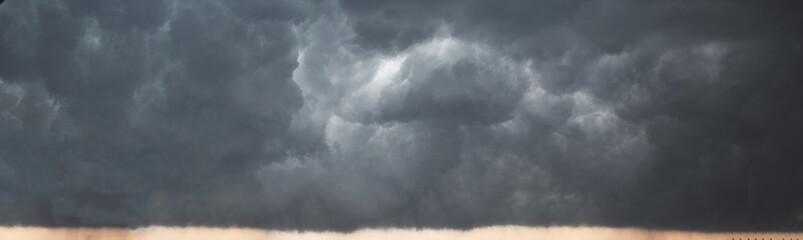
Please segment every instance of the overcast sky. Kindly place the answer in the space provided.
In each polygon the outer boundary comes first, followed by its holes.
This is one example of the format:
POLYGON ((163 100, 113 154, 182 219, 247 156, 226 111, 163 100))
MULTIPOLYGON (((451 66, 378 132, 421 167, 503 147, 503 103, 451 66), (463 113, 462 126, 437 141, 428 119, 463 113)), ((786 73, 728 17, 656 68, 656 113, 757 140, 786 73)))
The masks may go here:
POLYGON ((0 225, 73 226, 230 226, 300 230, 349 230, 372 227, 468 228, 491 225, 580 225, 691 230, 803 230, 803 4, 791 1, 520 1, 233 0, 229 1, 9 0, 0 5, 0 225))

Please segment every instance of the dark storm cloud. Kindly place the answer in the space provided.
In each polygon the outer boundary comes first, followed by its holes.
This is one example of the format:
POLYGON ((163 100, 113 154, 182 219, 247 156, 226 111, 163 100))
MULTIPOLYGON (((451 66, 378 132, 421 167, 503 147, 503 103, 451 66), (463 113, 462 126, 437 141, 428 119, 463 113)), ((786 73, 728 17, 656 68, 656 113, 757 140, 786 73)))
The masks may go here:
MULTIPOLYGON (((228 195, 231 199, 209 198, 234 189, 241 195, 259 186, 248 174, 250 167, 275 160, 293 148, 284 145, 291 116, 301 107, 303 100, 291 76, 296 64, 295 41, 286 17, 253 19, 249 16, 236 15, 241 7, 228 7, 216 2, 179 3, 156 1, 133 2, 125 1, 20 1, 3 4, 4 29, 3 58, 3 145, 1 153, 5 168, 3 185, 3 222, 54 225, 222 224, 211 219, 219 209, 210 206, 251 205, 253 199, 228 195)), ((254 223, 251 218, 238 218, 236 223, 254 223)), ((246 214, 230 208, 231 214, 246 214)))
POLYGON ((801 6, 789 3, 714 2, 548 1, 341 1, 11 1, 0 6, 0 175, 0 222, 7 224, 69 225, 233 225, 272 228, 349 230, 360 227, 401 226, 461 228, 493 224, 578 224, 715 230, 734 229, 799 229, 803 179, 800 100, 801 6))
MULTIPOLYGON (((537 85, 548 95, 587 94, 591 101, 610 108, 615 124, 624 124, 602 133, 602 139, 640 135, 626 132, 641 128, 645 146, 625 151, 609 148, 586 133, 573 131, 562 134, 574 153, 560 153, 534 139, 556 130, 537 117, 521 125, 533 130, 523 143, 528 147, 508 150, 514 155, 547 160, 533 165, 545 167, 561 188, 588 201, 585 205, 604 209, 593 222, 612 224, 713 229, 733 227, 786 228, 800 225, 795 219, 801 210, 799 186, 801 182, 800 152, 791 146, 800 144, 800 112, 792 103, 800 101, 799 68, 793 66, 800 60, 800 5, 788 2, 767 4, 740 2, 652 2, 644 3, 620 1, 572 2, 529 1, 449 3, 399 7, 394 3, 368 4, 357 1, 344 1, 344 11, 367 16, 365 24, 370 24, 377 13, 391 12, 396 16, 407 16, 416 22, 441 21, 449 23, 456 37, 489 44, 514 57, 533 60, 533 70, 541 75, 537 85), (605 156, 614 152, 626 153, 616 160, 606 161, 605 156), (423 6, 430 8, 424 11, 410 10, 423 6), (635 154, 635 149, 649 152, 642 154, 635 154)), ((569 116, 553 124, 565 125, 574 121, 569 116)), ((560 222, 561 215, 543 218, 548 222, 560 222)), ((546 114, 554 119, 561 114, 546 114)), ((587 214, 595 211, 580 210, 587 214)))

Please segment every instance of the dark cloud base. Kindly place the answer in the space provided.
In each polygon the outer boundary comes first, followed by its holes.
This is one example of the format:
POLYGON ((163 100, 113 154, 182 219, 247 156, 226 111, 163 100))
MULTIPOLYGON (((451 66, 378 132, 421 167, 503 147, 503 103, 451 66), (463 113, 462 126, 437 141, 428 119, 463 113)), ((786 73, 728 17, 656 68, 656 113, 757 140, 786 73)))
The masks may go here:
POLYGON ((0 224, 73 227, 214 226, 347 231, 371 227, 469 228, 492 225, 587 225, 711 231, 800 231, 803 227, 803 127, 802 95, 803 7, 799 2, 569 1, 200 1, 18 0, 0 4, 0 224))

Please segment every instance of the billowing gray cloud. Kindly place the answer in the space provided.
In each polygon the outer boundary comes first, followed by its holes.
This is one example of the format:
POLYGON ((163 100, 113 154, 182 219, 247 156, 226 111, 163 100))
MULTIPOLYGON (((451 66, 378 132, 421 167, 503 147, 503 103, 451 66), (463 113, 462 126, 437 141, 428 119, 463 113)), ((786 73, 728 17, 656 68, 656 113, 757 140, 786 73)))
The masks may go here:
MULTIPOLYGON (((125 1, 55 2, 21 1, 3 4, 5 31, 10 37, 3 44, 3 105, 4 127, 2 159, 15 175, 3 184, 4 192, 4 223, 34 223, 64 225, 87 224, 168 224, 185 223, 214 224, 209 217, 219 210, 208 206, 244 204, 205 197, 232 187, 248 193, 257 184, 248 174, 250 168, 276 159, 290 151, 287 129, 293 116, 303 104, 301 93, 291 77, 297 65, 296 41, 285 18, 252 19, 216 2, 129 2, 125 1), (23 205, 32 209, 16 210, 23 205)), ((245 198, 232 198, 236 201, 250 201, 245 198)))
POLYGON ((800 76, 802 8, 792 3, 577 1, 402 1, 40 1, 10 1, 0 6, 0 200, 0 223, 55 226, 232 225, 264 228, 345 230, 376 226, 464 228, 492 224, 624 226, 713 230, 800 229, 803 206, 801 152, 800 76))

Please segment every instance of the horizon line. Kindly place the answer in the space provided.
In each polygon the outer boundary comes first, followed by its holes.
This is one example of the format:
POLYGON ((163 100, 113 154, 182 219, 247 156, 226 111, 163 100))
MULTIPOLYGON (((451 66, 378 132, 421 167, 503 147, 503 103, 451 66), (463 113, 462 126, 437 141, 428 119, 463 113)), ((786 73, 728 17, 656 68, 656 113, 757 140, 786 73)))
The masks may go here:
POLYGON ((595 227, 591 226, 575 227, 562 226, 538 227, 511 225, 496 225, 469 229, 393 228, 365 228, 351 232, 292 230, 275 230, 252 228, 224 227, 181 227, 155 226, 132 228, 103 227, 99 228, 79 227, 51 227, 17 226, 12 227, 0 226, 0 240, 37 240, 42 239, 87 240, 143 240, 188 239, 202 240, 209 239, 261 239, 382 239, 386 240, 405 239, 594 239, 640 239, 663 240, 688 239, 743 239, 747 238, 782 239, 796 239, 803 238, 803 232, 728 232, 712 233, 677 230, 656 230, 633 228, 595 227))

